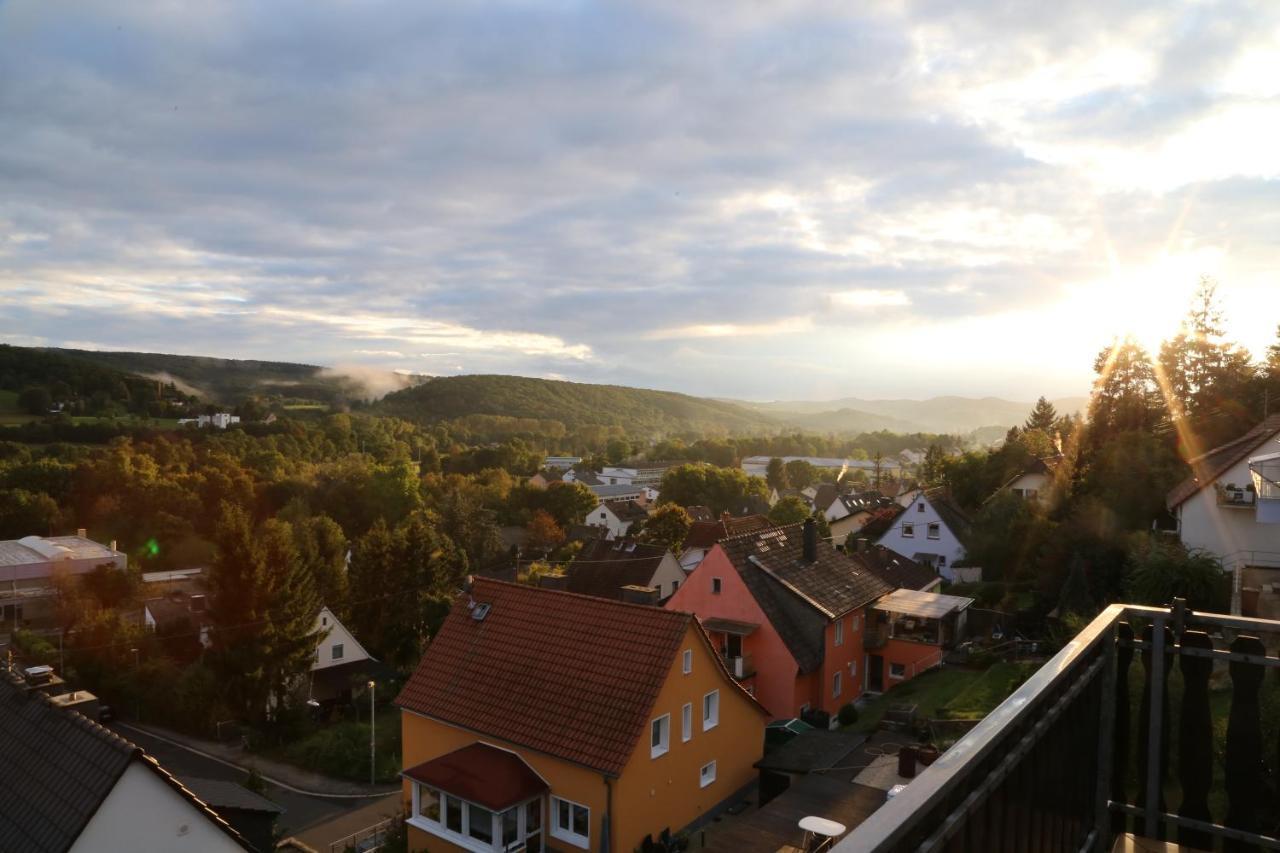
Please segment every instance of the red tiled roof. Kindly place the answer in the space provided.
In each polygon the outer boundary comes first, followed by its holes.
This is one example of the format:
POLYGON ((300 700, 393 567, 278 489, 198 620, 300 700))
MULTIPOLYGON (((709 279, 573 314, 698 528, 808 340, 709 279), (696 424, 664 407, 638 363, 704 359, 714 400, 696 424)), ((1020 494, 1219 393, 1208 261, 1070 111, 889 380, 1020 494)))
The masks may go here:
POLYGON ((1193 473, 1168 493, 1167 506, 1171 510, 1192 497, 1205 487, 1211 484, 1231 468, 1248 458, 1256 448, 1276 432, 1280 432, 1280 413, 1269 417, 1242 436, 1189 461, 1193 473))
POLYGON ((548 790, 548 784, 516 753, 486 744, 477 742, 404 771, 403 775, 431 787, 499 812, 533 798, 548 790))
POLYGON ((739 517, 727 517, 716 521, 704 522, 695 521, 691 526, 683 545, 684 549, 697 548, 709 548, 726 538, 773 527, 773 523, 765 516, 756 514, 739 517))
POLYGON ((635 748, 689 626, 697 623, 690 614, 476 577, 470 597, 490 607, 483 621, 473 620, 466 594, 460 597, 397 700, 402 708, 617 776, 635 748))

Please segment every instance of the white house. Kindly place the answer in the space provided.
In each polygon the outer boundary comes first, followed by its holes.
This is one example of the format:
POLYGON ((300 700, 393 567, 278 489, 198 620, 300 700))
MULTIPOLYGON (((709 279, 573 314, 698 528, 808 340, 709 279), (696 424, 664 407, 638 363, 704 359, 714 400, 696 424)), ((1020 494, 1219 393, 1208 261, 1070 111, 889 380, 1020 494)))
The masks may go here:
POLYGON ((893 522, 889 529, 877 539, 877 544, 935 568, 941 576, 950 581, 956 579, 952 567, 966 556, 964 542, 967 537, 970 523, 964 513, 939 490, 919 491, 893 522))
POLYGON ((603 501, 635 501, 643 505, 656 500, 658 494, 657 490, 649 486, 628 484, 601 484, 588 486, 595 496, 603 501))
POLYGON ((851 533, 859 531, 871 518, 878 509, 893 505, 893 501, 884 497, 877 492, 869 492, 860 494, 845 494, 837 495, 826 508, 820 508, 829 524, 833 542, 840 543, 851 533))
POLYGON ((648 517, 647 511, 635 501, 621 500, 610 500, 599 503, 585 518, 583 524, 606 529, 606 538, 613 539, 626 536, 635 523, 648 517))
MULTIPOLYGON (((1280 451, 1280 415, 1273 415, 1239 438, 1191 460, 1192 474, 1169 493, 1166 502, 1175 519, 1180 540, 1190 549, 1204 550, 1221 559, 1224 569, 1234 573, 1232 604, 1233 612, 1240 613, 1245 588, 1275 595, 1275 585, 1280 583, 1280 518, 1271 512, 1280 505, 1274 482, 1280 475, 1272 455, 1280 451)), ((1274 612, 1269 603, 1265 610, 1274 612)))
POLYGON ((1010 493, 1027 500, 1034 501, 1043 499, 1048 493, 1052 484, 1055 470, 1060 461, 1061 457, 1044 459, 1035 459, 1024 469, 998 488, 988 501, 1001 494, 1010 493))
POLYGON ((178 420, 179 425, 194 424, 200 428, 210 427, 218 429, 227 429, 230 425, 240 423, 240 417, 224 412, 208 415, 202 414, 195 418, 184 418, 178 420))
POLYGON ((59 707, 38 691, 27 691, 8 676, 0 676, 0 761, 11 784, 5 785, 4 820, 0 821, 0 850, 119 851, 165 851, 201 853, 229 853, 254 849, 241 835, 136 745, 76 712, 59 707))
POLYGON ((314 630, 318 637, 315 655, 311 668, 312 672, 358 661, 366 661, 374 659, 354 636, 340 621, 327 606, 323 606, 317 616, 314 630))
MULTIPOLYGON (((813 467, 837 477, 842 473, 848 471, 862 471, 872 475, 878 467, 882 475, 896 473, 901 470, 902 465, 896 457, 883 457, 877 464, 876 460, 839 458, 792 456, 779 457, 784 463, 801 459, 807 462, 813 467)), ((775 457, 766 456, 752 456, 742 459, 741 468, 750 475, 766 477, 769 462, 775 457)))

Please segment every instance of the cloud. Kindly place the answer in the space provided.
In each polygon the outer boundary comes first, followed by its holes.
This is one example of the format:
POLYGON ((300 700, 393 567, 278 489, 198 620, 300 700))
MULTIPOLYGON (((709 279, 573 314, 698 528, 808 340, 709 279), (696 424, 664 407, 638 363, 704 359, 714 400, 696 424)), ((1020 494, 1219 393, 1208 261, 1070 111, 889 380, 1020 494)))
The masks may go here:
MULTIPOLYGON (((698 392, 804 396, 804 384, 852 395, 875 383, 900 396, 951 392, 962 381, 933 368, 880 357, 877 330, 961 341, 967 328, 1013 340, 1027 316, 1051 319, 1056 305, 1119 269, 1158 269, 1160 257, 1219 257, 1224 290, 1266 295, 1280 217, 1270 140, 1277 118, 1280 5, 1088 1, 1047 10, 1033 4, 904 2, 744 4, 413 3, 391 0, 174 5, 95 0, 70 7, 23 2, 0 5, 0 286, 5 328, 28 339, 442 373, 507 372, 654 385, 698 392)), ((1033 397, 1088 388, 1090 364, 1063 366, 1050 389, 994 352, 974 370, 991 392, 1033 397)), ((1239 330, 1255 348, 1266 340, 1249 311, 1239 330)), ((1192 282, 1201 270, 1177 268, 1171 273, 1192 282)), ((1082 347, 1105 332, 1082 327, 1082 347)))

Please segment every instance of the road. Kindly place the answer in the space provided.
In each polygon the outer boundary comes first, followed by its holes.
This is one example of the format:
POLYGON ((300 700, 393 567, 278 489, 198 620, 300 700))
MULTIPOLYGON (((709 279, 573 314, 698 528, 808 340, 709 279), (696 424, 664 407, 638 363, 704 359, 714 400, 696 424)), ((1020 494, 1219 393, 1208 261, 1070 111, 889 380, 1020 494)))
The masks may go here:
MULTIPOLYGON (((239 782, 243 782, 248 773, 173 745, 132 728, 127 730, 117 728, 117 733, 138 745, 155 758, 167 770, 175 776, 191 776, 239 782)), ((299 794, 267 783, 264 796, 286 809, 277 819, 277 830, 285 834, 292 834, 303 828, 369 804, 369 799, 329 799, 299 794)))

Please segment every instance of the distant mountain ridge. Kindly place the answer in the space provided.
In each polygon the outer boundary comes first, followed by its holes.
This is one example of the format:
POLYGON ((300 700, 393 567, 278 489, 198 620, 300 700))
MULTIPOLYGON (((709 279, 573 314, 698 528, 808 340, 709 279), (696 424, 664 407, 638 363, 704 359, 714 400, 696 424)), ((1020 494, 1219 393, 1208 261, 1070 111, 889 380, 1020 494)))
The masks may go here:
MULTIPOLYGON (((746 408, 773 416, 789 423, 803 424, 820 431, 883 429, 900 432, 966 433, 986 427, 1021 425, 1031 411, 1035 401, 1021 402, 994 397, 972 398, 956 396, 941 396, 922 400, 900 399, 867 399, 851 397, 827 401, 782 401, 758 402, 726 400, 746 408), (883 426, 867 426, 876 422, 876 417, 883 426)), ((1050 401, 1061 415, 1082 413, 1087 409, 1088 397, 1061 397, 1050 401)))

